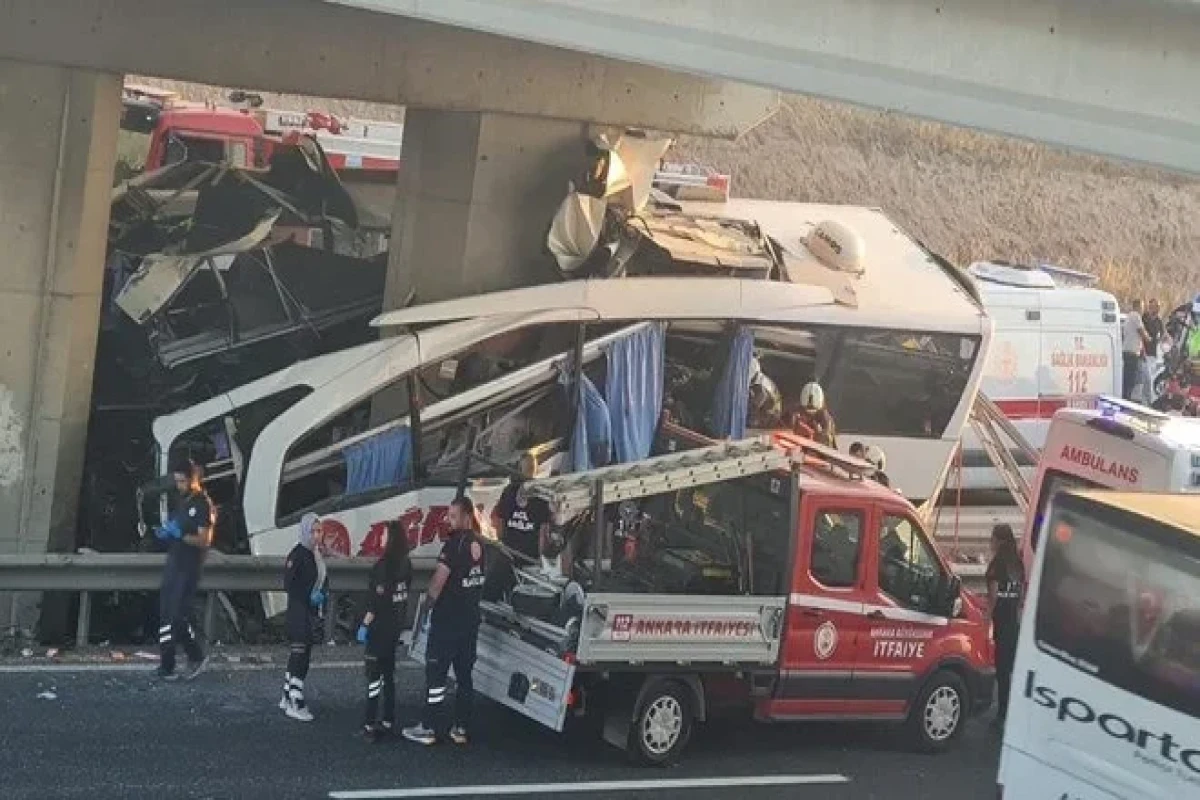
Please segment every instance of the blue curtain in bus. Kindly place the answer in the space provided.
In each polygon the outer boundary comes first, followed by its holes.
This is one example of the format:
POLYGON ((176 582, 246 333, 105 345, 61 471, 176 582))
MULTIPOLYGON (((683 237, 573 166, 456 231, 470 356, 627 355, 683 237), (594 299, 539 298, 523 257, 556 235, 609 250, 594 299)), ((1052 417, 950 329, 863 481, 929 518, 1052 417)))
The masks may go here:
MULTIPOLYGON (((581 375, 582 408, 577 416, 571 438, 570 455, 571 471, 581 471, 608 464, 611 460, 612 444, 612 427, 608 404, 594 384, 586 375, 581 375)), ((569 393, 572 387, 570 377, 564 373, 560 379, 569 393)))
POLYGON ((753 357, 754 339, 753 330, 740 326, 734 335, 724 369, 716 388, 712 409, 712 430, 717 438, 741 439, 746 435, 751 362, 753 357))
POLYGON ((411 430, 404 426, 372 436, 347 448, 344 453, 347 470, 346 495, 354 495, 385 487, 402 487, 408 484, 411 461, 411 430))
POLYGON ((642 328, 612 343, 607 350, 607 369, 605 393, 611 421, 611 437, 615 462, 622 463, 635 461, 649 457, 663 402, 665 328, 660 322, 642 328))

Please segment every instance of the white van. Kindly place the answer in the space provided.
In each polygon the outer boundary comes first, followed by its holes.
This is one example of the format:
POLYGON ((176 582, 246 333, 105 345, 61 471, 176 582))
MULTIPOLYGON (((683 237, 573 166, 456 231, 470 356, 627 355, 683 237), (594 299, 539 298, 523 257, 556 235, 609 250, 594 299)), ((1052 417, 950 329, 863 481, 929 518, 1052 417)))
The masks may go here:
POLYGON ((1200 495, 1086 491, 1060 492, 1051 503, 1043 529, 1046 545, 1038 552, 1020 630, 998 776, 1000 800, 1178 800, 1200 797, 1200 495))
MULTIPOLYGON (((1117 300, 1109 293, 1057 278, 1046 269, 1021 267, 998 262, 978 262, 968 268, 978 287, 985 309, 995 322, 995 332, 980 390, 998 406, 1034 448, 1043 447, 1052 415, 1062 407, 1092 407, 1101 395, 1121 396, 1121 346, 1117 300)), ((963 443, 961 488, 965 489, 1001 489, 1003 484, 974 435, 968 431, 963 443)), ((1013 455, 1031 478, 1036 465, 1016 449, 1013 455)))
POLYGON ((1031 493, 1032 502, 1027 515, 1022 546, 1026 564, 1030 564, 1037 548, 1045 510, 1055 494, 1064 489, 1089 488, 1142 492, 1200 493, 1200 419, 1170 416, 1127 401, 1105 397, 1099 400, 1097 409, 1062 409, 1056 413, 1051 423, 1031 493))

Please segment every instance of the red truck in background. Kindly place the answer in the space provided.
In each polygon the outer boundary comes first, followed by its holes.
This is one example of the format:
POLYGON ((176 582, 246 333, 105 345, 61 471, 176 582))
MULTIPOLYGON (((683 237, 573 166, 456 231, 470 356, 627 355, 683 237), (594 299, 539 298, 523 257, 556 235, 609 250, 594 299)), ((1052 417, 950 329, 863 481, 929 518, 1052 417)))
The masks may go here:
MULTIPOLYGON (((310 135, 316 138, 333 167, 345 181, 393 184, 400 165, 403 124, 341 117, 320 111, 292 112, 262 109, 260 96, 240 91, 230 92, 230 106, 182 101, 176 93, 148 85, 127 83, 124 88, 122 130, 149 136, 143 168, 146 172, 186 160, 223 163, 242 168, 264 168, 269 164, 272 148, 279 143, 294 143, 295 136, 310 135)), ((654 187, 675 200, 721 202, 729 200, 731 176, 701 164, 662 162, 654 178, 654 187)))
POLYGON ((273 147, 302 135, 314 136, 325 152, 331 166, 340 173, 347 171, 376 174, 392 180, 399 169, 402 125, 395 123, 343 119, 322 111, 292 112, 261 109, 261 97, 243 92, 231 92, 229 106, 181 101, 176 93, 146 85, 125 84, 121 129, 148 137, 143 167, 147 172, 181 161, 223 162, 239 168, 265 168, 269 163, 273 147))

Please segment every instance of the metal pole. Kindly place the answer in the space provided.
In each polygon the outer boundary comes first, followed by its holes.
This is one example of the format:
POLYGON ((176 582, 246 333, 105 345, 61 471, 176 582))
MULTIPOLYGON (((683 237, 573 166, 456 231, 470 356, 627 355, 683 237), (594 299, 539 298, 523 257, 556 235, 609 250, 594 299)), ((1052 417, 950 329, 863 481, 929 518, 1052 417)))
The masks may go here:
POLYGON ((606 533, 606 527, 604 515, 604 486, 603 481, 598 479, 595 483, 596 487, 595 491, 594 522, 595 526, 593 548, 594 557, 593 578, 593 591, 599 591, 601 583, 602 570, 603 540, 606 533))
POLYGON ((325 642, 330 643, 334 641, 336 628, 337 595, 330 591, 328 597, 325 612, 324 626, 325 642))
POLYGON ((211 591, 206 593, 204 616, 204 631, 206 639, 210 642, 214 640, 215 606, 216 593, 211 591))
POLYGON ((421 413, 422 399, 415 373, 410 373, 406 380, 409 410, 410 438, 411 445, 410 450, 410 475, 412 484, 418 484, 425 478, 422 463, 422 430, 421 413))
POLYGON ((90 592, 84 591, 79 594, 79 608, 77 621, 76 640, 76 648, 82 648, 87 647, 89 642, 91 603, 91 596, 90 592))
POLYGON ((466 488, 469 481, 470 470, 472 454, 477 434, 477 427, 473 422, 468 431, 463 461, 459 476, 456 494, 456 499, 465 497, 466 493, 466 488))
MULTIPOLYGON (((582 385, 583 367, 583 354, 586 337, 586 324, 580 323, 577 330, 577 336, 572 355, 569 396, 571 427, 568 434, 569 439, 568 452, 574 443, 574 433, 583 413, 583 389, 582 385)), ((590 453, 585 454, 587 459, 586 463, 591 464, 590 453)))

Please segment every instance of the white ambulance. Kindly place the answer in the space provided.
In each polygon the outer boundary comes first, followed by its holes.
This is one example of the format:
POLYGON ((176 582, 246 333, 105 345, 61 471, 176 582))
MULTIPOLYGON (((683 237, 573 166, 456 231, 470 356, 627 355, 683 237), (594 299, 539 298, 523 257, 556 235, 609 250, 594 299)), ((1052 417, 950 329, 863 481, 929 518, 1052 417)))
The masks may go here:
MULTIPOLYGON (((986 311, 995 323, 995 333, 981 383, 981 392, 991 399, 1035 448, 1043 447, 1053 413, 1064 407, 1094 407, 1096 398, 1103 395, 1121 396, 1121 347, 1118 303, 1113 295, 1063 276, 1061 268, 1023 267, 1001 262, 977 262, 967 270, 975 280, 986 311)), ((1004 485, 977 440, 968 432, 963 441, 961 486, 967 490, 1001 489, 1004 485)), ((1037 465, 1015 449, 1013 455, 1031 478, 1037 465)))
POLYGON ((1045 510, 1053 496, 1064 489, 1095 488, 1135 492, 1200 493, 1200 419, 1170 416, 1130 402, 1104 397, 1099 400, 1097 409, 1062 409, 1055 414, 1046 438, 1031 494, 1036 500, 1030 505, 1022 541, 1023 555, 1028 566, 1037 547, 1045 510))

